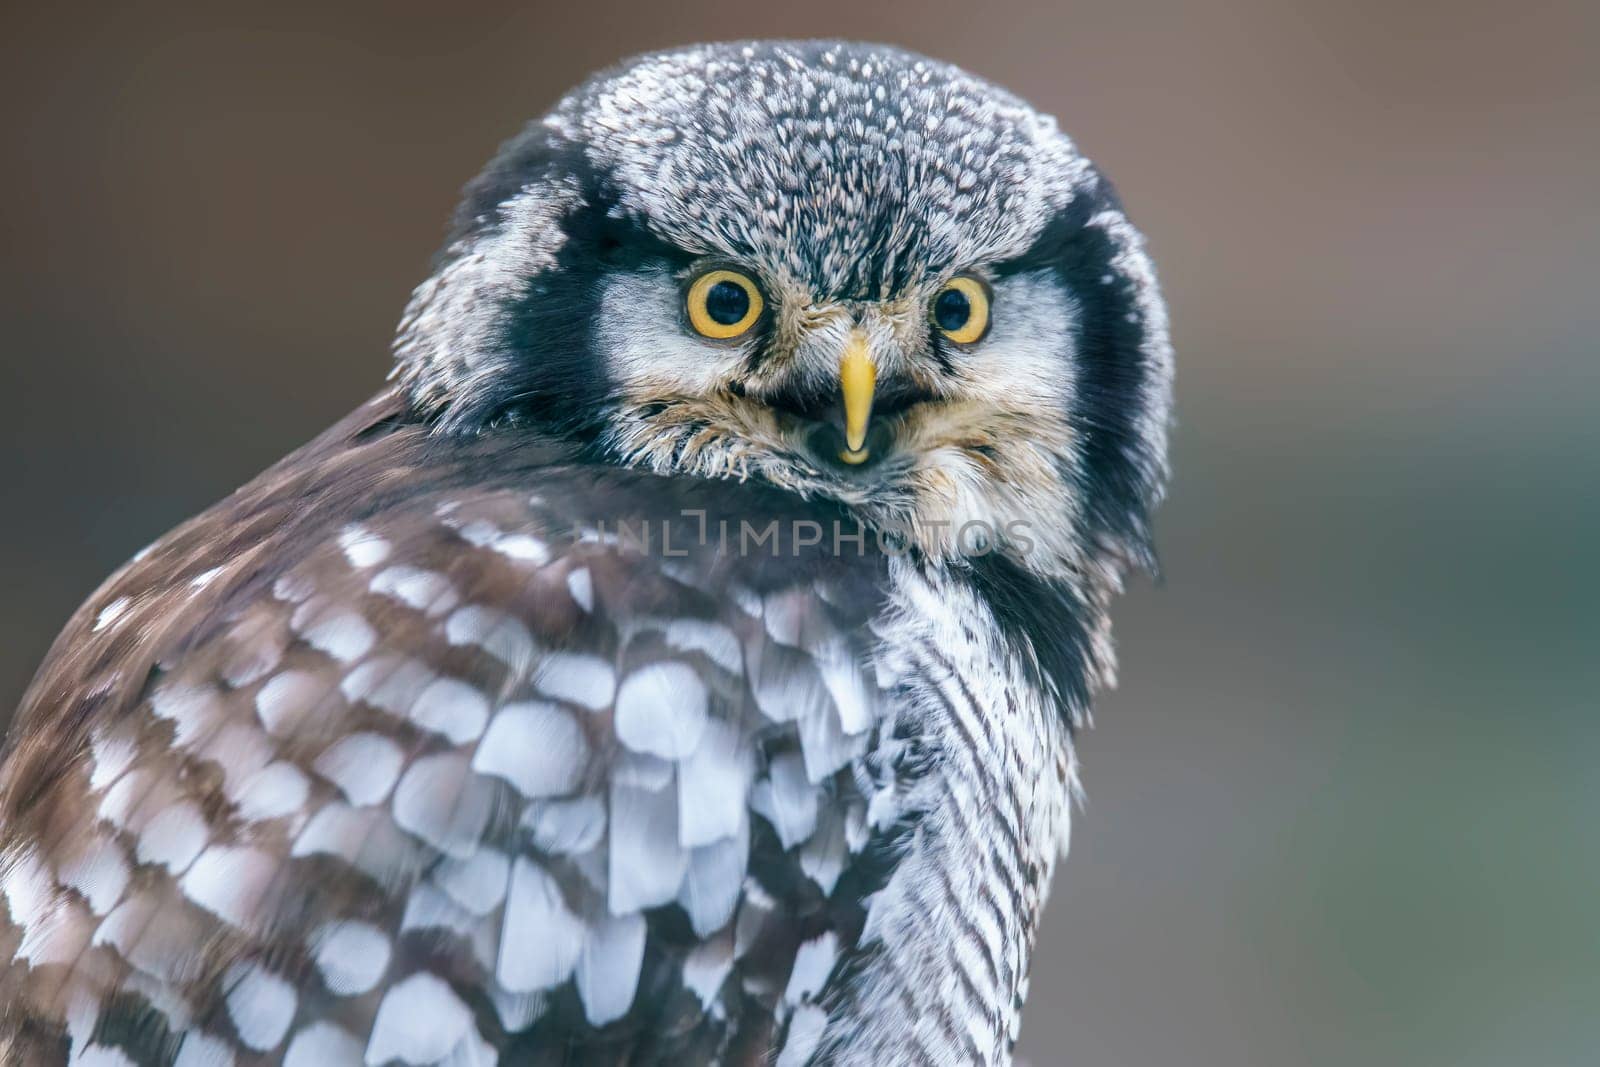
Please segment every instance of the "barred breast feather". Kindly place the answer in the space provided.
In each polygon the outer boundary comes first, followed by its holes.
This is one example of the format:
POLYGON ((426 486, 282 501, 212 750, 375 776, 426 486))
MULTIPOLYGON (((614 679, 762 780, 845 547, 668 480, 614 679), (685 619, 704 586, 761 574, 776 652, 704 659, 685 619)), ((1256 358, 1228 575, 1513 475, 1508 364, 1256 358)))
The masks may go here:
POLYGON ((830 536, 842 514, 770 489, 585 466, 554 446, 508 435, 441 447, 421 429, 388 422, 395 401, 384 397, 135 559, 72 619, 24 701, 0 778, 0 1041, 6 1064, 209 1065, 1006 1063, 1038 913, 1066 825, 1073 766, 1066 721, 964 573, 830 536), (779 543, 729 545, 724 524, 779 529, 779 543), (791 535, 798 522, 826 531, 813 545, 791 535))

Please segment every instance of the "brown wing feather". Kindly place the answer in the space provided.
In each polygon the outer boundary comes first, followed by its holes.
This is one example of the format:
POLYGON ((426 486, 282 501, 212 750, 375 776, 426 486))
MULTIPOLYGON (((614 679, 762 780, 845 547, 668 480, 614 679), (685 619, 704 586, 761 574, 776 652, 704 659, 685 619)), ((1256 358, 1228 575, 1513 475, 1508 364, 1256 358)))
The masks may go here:
POLYGON ((304 1053, 449 1057, 493 1048, 516 1062, 750 1062, 768 1053, 796 996, 789 973, 800 945, 860 918, 829 895, 867 841, 868 753, 881 710, 863 627, 881 599, 883 560, 783 541, 780 555, 727 551, 716 522, 832 521, 813 507, 767 490, 586 468, 541 441, 441 441, 394 421, 394 402, 382 398, 155 546, 109 582, 69 623, 24 701, 0 778, 0 886, 10 919, 0 937, 2 1032, 13 1056, 45 1046, 114 1049, 136 1064, 223 1047, 268 1064, 299 1043, 304 1053))

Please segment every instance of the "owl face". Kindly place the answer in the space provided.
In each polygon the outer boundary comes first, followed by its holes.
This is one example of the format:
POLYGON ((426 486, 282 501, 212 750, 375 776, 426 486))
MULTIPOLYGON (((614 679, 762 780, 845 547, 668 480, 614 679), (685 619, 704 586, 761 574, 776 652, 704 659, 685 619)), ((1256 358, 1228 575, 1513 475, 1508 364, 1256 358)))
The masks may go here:
POLYGON ((445 433, 538 431, 560 435, 597 458, 670 473, 757 479, 848 504, 935 556, 1001 550, 1039 570, 1081 570, 1106 550, 1138 557, 1163 476, 1170 366, 1165 317, 1148 260, 1108 185, 1050 120, 1004 92, 948 66, 888 48, 822 43, 719 45, 641 58, 595 78, 509 144, 468 188, 437 270, 415 293, 396 342, 402 376, 417 411, 445 433))

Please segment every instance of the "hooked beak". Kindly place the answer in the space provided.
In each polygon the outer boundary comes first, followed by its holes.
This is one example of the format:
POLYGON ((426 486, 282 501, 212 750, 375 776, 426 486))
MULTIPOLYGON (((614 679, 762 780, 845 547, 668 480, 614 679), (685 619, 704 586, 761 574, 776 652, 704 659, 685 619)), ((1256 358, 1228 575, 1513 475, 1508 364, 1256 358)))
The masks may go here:
POLYGON ((865 446, 875 390, 877 369, 869 354, 867 339, 859 329, 852 332, 840 360, 839 377, 845 417, 845 449, 839 452, 839 460, 854 466, 865 462, 870 455, 865 446))

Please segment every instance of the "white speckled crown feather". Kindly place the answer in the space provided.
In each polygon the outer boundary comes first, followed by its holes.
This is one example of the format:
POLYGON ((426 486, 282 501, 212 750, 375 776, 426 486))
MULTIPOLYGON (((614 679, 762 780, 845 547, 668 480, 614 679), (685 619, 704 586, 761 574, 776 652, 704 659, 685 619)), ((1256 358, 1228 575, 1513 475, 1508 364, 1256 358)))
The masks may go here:
POLYGON ((1048 116, 954 67, 890 48, 801 42, 707 46, 646 57, 598 78, 563 101, 544 123, 562 137, 585 145, 591 160, 613 177, 622 209, 635 213, 664 238, 691 252, 739 257, 784 273, 814 294, 887 299, 911 280, 966 264, 1005 260, 1021 254, 1087 178, 1091 168, 1048 116))

